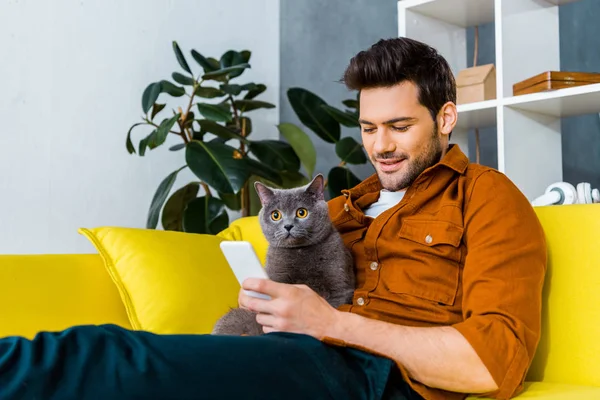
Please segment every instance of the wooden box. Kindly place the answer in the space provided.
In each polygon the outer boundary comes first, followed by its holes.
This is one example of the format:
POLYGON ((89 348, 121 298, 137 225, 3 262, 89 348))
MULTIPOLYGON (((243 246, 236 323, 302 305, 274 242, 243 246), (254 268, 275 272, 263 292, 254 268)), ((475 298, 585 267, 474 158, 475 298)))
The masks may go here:
POLYGON ((488 100, 496 99, 496 72, 493 64, 487 64, 461 70, 456 78, 457 90, 457 104, 463 104, 488 100))
POLYGON ((594 73, 572 72, 556 71, 547 71, 517 83, 513 85, 513 96, 553 90, 595 83, 600 83, 600 73, 594 73))

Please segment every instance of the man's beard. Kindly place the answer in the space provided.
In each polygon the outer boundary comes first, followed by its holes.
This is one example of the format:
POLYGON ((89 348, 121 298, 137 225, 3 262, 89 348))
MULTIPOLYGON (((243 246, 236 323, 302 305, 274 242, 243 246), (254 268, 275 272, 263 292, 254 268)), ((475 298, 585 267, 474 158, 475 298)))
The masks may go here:
POLYGON ((426 169, 440 161, 442 154, 442 146, 440 141, 436 136, 432 136, 425 149, 419 154, 410 159, 407 153, 392 153, 374 154, 371 158, 371 162, 376 166, 376 160, 392 159, 395 160, 404 159, 406 164, 402 170, 396 171, 390 173, 382 172, 376 169, 378 177, 382 187, 389 191, 398 191, 406 188, 411 185, 418 176, 426 169))

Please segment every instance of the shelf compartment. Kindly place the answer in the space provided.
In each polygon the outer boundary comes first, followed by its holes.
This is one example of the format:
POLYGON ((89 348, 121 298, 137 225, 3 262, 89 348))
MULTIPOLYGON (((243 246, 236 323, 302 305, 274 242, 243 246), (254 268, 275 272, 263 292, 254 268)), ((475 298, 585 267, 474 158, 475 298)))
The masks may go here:
POLYGON ((596 113, 600 113, 600 84, 591 84, 587 85, 562 89, 548 92, 536 93, 511 97, 504 99, 504 105, 511 108, 523 110, 556 117, 566 117, 596 113))
POLYGON ((494 21, 494 0, 399 0, 398 7, 449 23, 464 28, 472 26, 485 24, 494 21))
POLYGON ((458 130, 467 130, 477 128, 484 128, 494 126, 496 125, 496 109, 498 104, 498 100, 487 100, 487 101, 457 105, 458 117, 456 128, 458 130))

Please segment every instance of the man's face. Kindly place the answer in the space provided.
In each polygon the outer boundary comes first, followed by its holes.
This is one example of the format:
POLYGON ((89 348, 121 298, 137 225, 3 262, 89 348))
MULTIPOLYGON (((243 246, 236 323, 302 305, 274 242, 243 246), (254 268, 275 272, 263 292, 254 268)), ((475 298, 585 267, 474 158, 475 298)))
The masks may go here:
POLYGON ((418 87, 411 82, 404 82, 392 87, 367 89, 361 90, 360 101, 360 117, 362 140, 365 149, 376 171, 383 188, 393 192, 407 188, 424 170, 438 162, 445 153, 447 145, 447 135, 443 135, 438 132, 438 125, 432 118, 428 109, 418 102, 418 87))

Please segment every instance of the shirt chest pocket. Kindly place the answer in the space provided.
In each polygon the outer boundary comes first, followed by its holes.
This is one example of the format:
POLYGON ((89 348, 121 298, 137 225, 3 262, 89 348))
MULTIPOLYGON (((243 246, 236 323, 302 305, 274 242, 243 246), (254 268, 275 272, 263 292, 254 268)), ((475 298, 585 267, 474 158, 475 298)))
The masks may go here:
POLYGON ((382 278, 390 291, 394 293, 406 294, 448 305, 453 305, 457 294, 460 276, 461 245, 463 233, 463 228, 449 222, 413 219, 404 219, 396 240, 395 253, 386 264, 386 272, 382 278))

